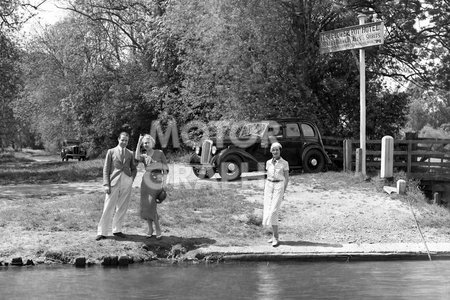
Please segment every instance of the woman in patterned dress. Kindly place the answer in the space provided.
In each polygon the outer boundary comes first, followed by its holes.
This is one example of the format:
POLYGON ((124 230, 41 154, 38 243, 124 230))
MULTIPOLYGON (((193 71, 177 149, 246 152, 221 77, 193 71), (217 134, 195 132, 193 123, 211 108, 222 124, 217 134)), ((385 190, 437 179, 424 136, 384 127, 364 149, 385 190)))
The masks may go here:
POLYGON ((161 230, 159 222, 159 216, 157 212, 157 201, 156 197, 163 188, 169 171, 166 158, 163 152, 160 150, 153 149, 155 142, 151 135, 147 134, 143 136, 141 134, 136 148, 135 158, 138 162, 142 162, 144 164, 145 170, 142 180, 140 192, 140 216, 148 222, 148 236, 150 239, 153 235, 153 223, 155 226, 156 239, 161 239, 161 230), (141 153, 141 146, 145 149, 145 153, 141 153))
POLYGON ((270 151, 271 151, 273 158, 266 162, 267 179, 265 184, 264 195, 264 200, 263 219, 262 226, 271 226, 273 235, 269 242, 275 247, 279 245, 278 222, 278 214, 281 202, 289 180, 289 163, 281 157, 281 143, 276 142, 271 145, 270 151))

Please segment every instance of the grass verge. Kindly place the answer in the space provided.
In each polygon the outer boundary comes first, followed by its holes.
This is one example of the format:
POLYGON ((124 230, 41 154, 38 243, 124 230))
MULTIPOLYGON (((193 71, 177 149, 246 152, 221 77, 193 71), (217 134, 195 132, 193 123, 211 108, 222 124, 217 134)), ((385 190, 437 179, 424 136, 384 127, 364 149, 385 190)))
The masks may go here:
POLYGON ((246 201, 243 196, 230 189, 212 190, 206 187, 195 189, 182 190, 169 187, 169 199, 158 206, 164 238, 160 241, 145 238, 147 223, 139 217, 139 189, 133 189, 132 200, 127 215, 124 230, 130 237, 124 240, 112 238, 99 242, 94 241, 97 225, 102 212, 104 195, 99 192, 88 194, 52 197, 28 198, 20 200, 6 201, 0 210, 0 227, 4 233, 4 241, 0 247, 0 259, 5 261, 18 256, 39 260, 48 261, 60 257, 59 262, 68 262, 80 255, 96 262, 107 255, 128 255, 138 260, 143 259, 164 258, 171 255, 172 246, 179 245, 188 251, 206 244, 237 245, 245 243, 263 234, 255 220, 254 211, 255 205, 246 201))

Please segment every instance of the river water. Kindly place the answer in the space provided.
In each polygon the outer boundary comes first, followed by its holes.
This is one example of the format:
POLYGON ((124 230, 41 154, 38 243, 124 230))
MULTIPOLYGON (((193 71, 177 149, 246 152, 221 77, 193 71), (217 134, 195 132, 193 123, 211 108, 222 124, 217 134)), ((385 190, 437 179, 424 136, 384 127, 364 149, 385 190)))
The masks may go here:
POLYGON ((341 263, 333 262, 311 263, 272 263, 261 262, 255 263, 231 263, 184 265, 135 264, 125 268, 104 268, 99 266, 84 268, 64 266, 4 267, 0 268, 0 299, 359 299, 450 299, 450 261, 390 261, 386 262, 361 262, 341 263))

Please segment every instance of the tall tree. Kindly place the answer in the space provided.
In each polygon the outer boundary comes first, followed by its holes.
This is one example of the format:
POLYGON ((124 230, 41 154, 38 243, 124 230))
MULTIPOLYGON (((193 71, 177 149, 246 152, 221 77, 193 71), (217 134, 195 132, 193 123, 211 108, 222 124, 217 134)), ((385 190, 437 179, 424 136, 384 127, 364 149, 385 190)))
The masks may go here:
POLYGON ((9 38, 0 32, 0 146, 2 151, 8 146, 17 142, 17 124, 13 114, 13 110, 12 103, 16 98, 20 90, 21 83, 20 70, 18 65, 19 51, 9 38))
POLYGON ((0 31, 10 31, 19 29, 22 25, 30 19, 34 17, 37 13, 38 8, 48 0, 6 0, 4 1, 0 1, 0 31))

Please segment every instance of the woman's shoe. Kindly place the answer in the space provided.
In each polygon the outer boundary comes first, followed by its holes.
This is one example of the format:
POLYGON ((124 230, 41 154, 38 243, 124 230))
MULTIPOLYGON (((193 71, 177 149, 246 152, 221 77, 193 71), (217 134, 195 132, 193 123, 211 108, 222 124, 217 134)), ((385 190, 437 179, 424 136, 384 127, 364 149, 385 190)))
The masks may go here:
POLYGON ((162 238, 162 235, 156 235, 156 239, 159 240, 163 239, 162 238))
POLYGON ((272 240, 272 246, 275 247, 279 246, 279 242, 278 239, 274 238, 272 240))
POLYGON ((274 238, 270 238, 267 242, 270 243, 272 243, 273 239, 274 238))

